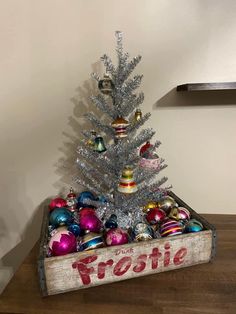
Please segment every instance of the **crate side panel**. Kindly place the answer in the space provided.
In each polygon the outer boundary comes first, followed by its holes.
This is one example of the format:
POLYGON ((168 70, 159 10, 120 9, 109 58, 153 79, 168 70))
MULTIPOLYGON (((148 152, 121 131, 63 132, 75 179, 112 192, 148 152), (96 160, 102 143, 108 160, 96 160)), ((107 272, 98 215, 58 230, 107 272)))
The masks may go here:
POLYGON ((132 243, 124 246, 107 248, 72 254, 62 257, 46 258, 44 262, 48 293, 49 295, 108 283, 146 275, 170 270, 207 262, 210 260, 212 247, 212 231, 206 229, 206 231, 161 239, 138 243, 132 243))

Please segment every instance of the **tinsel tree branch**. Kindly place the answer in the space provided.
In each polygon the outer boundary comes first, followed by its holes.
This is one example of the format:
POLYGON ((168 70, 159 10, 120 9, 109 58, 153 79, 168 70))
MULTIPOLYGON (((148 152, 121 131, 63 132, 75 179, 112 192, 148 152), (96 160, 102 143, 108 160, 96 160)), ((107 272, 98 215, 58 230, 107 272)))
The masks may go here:
POLYGON ((153 184, 139 189, 137 193, 133 193, 136 195, 133 195, 131 199, 127 202, 126 206, 129 207, 136 204, 136 206, 142 206, 146 204, 151 198, 154 192, 156 194, 161 185, 165 183, 167 180, 166 176, 160 179, 160 180, 153 184))
POLYGON ((150 168, 148 169, 142 167, 138 167, 136 171, 135 173, 134 171, 134 175, 136 183, 137 183, 140 187, 143 182, 149 182, 154 179, 158 175, 160 171, 166 168, 167 166, 166 164, 162 164, 164 161, 164 159, 161 159, 160 162, 159 167, 155 169, 150 168))
POLYGON ((124 100, 121 106, 121 110, 123 111, 123 115, 126 116, 130 115, 133 111, 143 103, 144 99, 144 95, 142 92, 138 94, 138 96, 133 94, 128 97, 128 98, 124 100))
POLYGON ((81 171, 84 175, 86 177, 92 182, 97 184, 98 186, 100 185, 106 187, 106 190, 109 190, 112 186, 109 180, 108 179, 109 175, 106 173, 101 173, 94 165, 90 165, 89 163, 82 161, 84 160, 77 159, 77 164, 81 171))
POLYGON ((144 125, 145 122, 147 122, 151 115, 150 113, 146 113, 141 119, 134 123, 130 125, 127 129, 127 133, 132 133, 138 130, 138 128, 139 128, 144 125))
POLYGON ((77 177, 73 179, 73 181, 78 184, 84 187, 90 191, 98 195, 102 192, 94 186, 88 183, 81 178, 77 177))
POLYGON ((129 62, 124 70, 121 80, 124 81, 126 80, 138 64, 141 60, 142 57, 139 55, 136 57, 135 57, 129 62))
POLYGON ((102 62, 103 62, 106 69, 106 72, 110 74, 113 78, 116 74, 116 71, 114 66, 110 58, 110 57, 105 54, 101 57, 102 62))
POLYGON ((130 79, 127 83, 124 83, 122 88, 121 88, 120 92, 123 97, 126 97, 128 93, 129 94, 130 94, 136 89, 140 86, 143 76, 144 75, 135 75, 134 78, 130 79))
POLYGON ((126 152, 128 152, 133 150, 137 150, 137 147, 141 146, 144 143, 148 141, 152 138, 155 133, 156 132, 152 129, 151 128, 143 130, 132 140, 133 141, 127 143, 126 148, 125 146, 126 152))
POLYGON ((92 163, 98 167, 103 171, 106 173, 107 172, 111 172, 111 176, 116 173, 116 169, 114 164, 113 163, 109 158, 104 156, 104 154, 103 152, 103 156, 102 156, 97 153, 93 152, 88 149, 84 147, 78 147, 77 150, 78 155, 84 158, 91 163, 92 163))
POLYGON ((118 114, 117 111, 108 104, 107 103, 104 97, 100 94, 97 96, 91 96, 91 99, 92 101, 96 106, 99 109, 104 113, 106 113, 110 118, 114 119, 116 118, 118 114))
POLYGON ((114 131, 112 127, 108 125, 103 124, 94 114, 90 112, 91 113, 87 113, 83 116, 88 120, 97 128, 101 131, 102 131, 107 134, 111 136, 114 136, 114 131))

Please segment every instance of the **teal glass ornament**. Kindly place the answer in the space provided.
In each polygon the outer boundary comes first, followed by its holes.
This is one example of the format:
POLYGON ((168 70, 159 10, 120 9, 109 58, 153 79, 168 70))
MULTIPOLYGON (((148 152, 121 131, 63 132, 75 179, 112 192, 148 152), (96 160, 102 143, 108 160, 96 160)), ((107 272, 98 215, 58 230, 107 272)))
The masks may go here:
POLYGON ((56 227, 60 226, 67 225, 71 224, 73 221, 73 216, 72 212, 70 212, 67 208, 61 207, 62 208, 57 208, 52 211, 49 218, 50 224, 56 227))
POLYGON ((94 143, 94 150, 99 153, 105 152, 106 150, 106 149, 103 138, 100 136, 99 136, 95 138, 94 143))
POLYGON ((194 232, 198 232, 203 230, 203 226, 201 222, 195 219, 190 219, 186 225, 185 226, 185 232, 189 233, 194 232))

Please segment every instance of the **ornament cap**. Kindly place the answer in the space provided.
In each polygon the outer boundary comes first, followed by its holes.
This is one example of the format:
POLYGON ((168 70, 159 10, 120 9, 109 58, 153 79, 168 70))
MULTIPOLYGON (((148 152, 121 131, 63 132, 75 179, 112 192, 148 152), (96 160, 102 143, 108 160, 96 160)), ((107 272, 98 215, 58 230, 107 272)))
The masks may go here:
POLYGON ((130 123, 121 116, 119 116, 111 123, 113 124, 111 124, 113 128, 122 127, 127 127, 129 124, 130 123))

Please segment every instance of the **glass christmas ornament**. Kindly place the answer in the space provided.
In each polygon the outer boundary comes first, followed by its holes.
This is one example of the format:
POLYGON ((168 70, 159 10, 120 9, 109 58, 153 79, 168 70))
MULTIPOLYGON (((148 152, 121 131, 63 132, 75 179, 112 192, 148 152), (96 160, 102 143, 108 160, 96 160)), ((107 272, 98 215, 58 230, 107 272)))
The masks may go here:
POLYGON ((59 256, 68 254, 76 251, 77 242, 76 239, 75 235, 71 232, 67 230, 64 229, 66 228, 58 228, 56 233, 52 236, 49 242, 49 247, 50 251, 53 256, 59 256))
POLYGON ((104 244, 102 234, 91 232, 87 232, 81 239, 79 247, 80 251, 85 251, 98 248, 104 247, 104 244))
POLYGON ((198 232, 203 230, 203 226, 202 223, 195 219, 190 219, 186 225, 185 226, 185 232, 189 233, 190 232, 198 232))
POLYGON ((134 193, 138 190, 137 187, 136 183, 133 178, 133 171, 131 167, 127 166, 123 169, 122 176, 118 187, 118 191, 122 193, 129 194, 134 193))
POLYGON ((89 207, 85 207, 81 209, 80 209, 79 213, 79 217, 80 217, 92 214, 92 215, 96 215, 96 213, 94 209, 89 207))
POLYGON ((119 117, 113 121, 112 124, 111 124, 115 131, 115 137, 120 139, 123 138, 127 137, 127 130, 126 130, 129 125, 129 122, 122 117, 119 117))
POLYGON ((171 219, 167 219, 161 224, 160 229, 160 233, 161 237, 171 236, 178 235, 183 233, 183 225, 179 222, 175 220, 171 219))
POLYGON ((99 90, 104 94, 109 95, 111 94, 114 88, 114 84, 112 80, 108 74, 104 74, 104 75, 103 79, 99 80, 98 85, 99 90))
POLYGON ((97 136, 94 141, 94 150, 99 153, 105 152, 106 150, 106 149, 103 138, 101 136, 97 136))
POLYGON ((153 147, 152 143, 151 145, 149 141, 147 141, 146 144, 143 145, 140 149, 140 156, 144 158, 148 158, 146 159, 150 158, 150 155, 149 148, 153 147))
POLYGON ((134 237, 136 241, 145 241, 153 239, 154 234, 153 230, 150 226, 145 223, 140 222, 138 223, 137 223, 133 229, 133 231, 134 237))
POLYGON ((92 130, 90 133, 90 137, 86 143, 86 145, 90 147, 92 149, 94 149, 95 143, 95 139, 97 136, 97 135, 96 131, 92 130))
POLYGON ((166 215, 165 211, 157 207, 152 209, 147 213, 146 217, 146 221, 147 219, 148 223, 152 225, 155 224, 162 222, 166 217, 166 215))
POLYGON ((134 117, 134 123, 139 122, 137 121, 141 120, 142 116, 142 113, 140 109, 136 109, 134 117))
POLYGON ((189 220, 190 218, 190 214, 189 210, 185 209, 187 208, 181 207, 175 207, 173 208, 172 208, 168 216, 169 216, 169 218, 177 220, 189 220))
POLYGON ((75 195, 74 191, 72 187, 70 189, 70 193, 68 194, 66 199, 67 207, 71 212, 75 212, 77 208, 77 204, 78 202, 76 197, 76 193, 75 195))
POLYGON ((65 199, 58 197, 56 198, 51 200, 50 204, 49 205, 49 209, 52 210, 56 208, 66 207, 67 205, 67 203, 65 199))
POLYGON ((77 223, 73 223, 69 225, 67 229, 69 231, 73 233, 76 237, 81 236, 83 232, 82 231, 80 227, 77 223))
POLYGON ((171 210, 171 208, 176 207, 178 207, 178 205, 174 199, 175 198, 173 198, 169 196, 166 196, 162 198, 158 203, 158 207, 162 209, 167 212, 171 210))
POLYGON ((129 240, 128 233, 120 228, 114 228, 116 229, 111 229, 107 231, 105 237, 106 243, 108 246, 112 246, 125 244, 129 242, 129 240))
POLYGON ((150 211, 152 209, 158 207, 158 203, 154 201, 149 201, 143 208, 143 212, 146 213, 150 211))
POLYGON ((118 227, 117 220, 117 216, 114 214, 112 214, 106 222, 105 224, 105 228, 107 229, 116 228, 118 227))
POLYGON ((88 215, 84 215, 80 216, 80 226, 82 230, 87 230, 93 232, 99 232, 102 226, 102 224, 98 217, 97 218, 96 214, 86 214, 88 215))
POLYGON ((57 208, 52 211, 49 218, 50 224, 56 226, 56 227, 66 225, 68 225, 73 222, 73 216, 72 212, 70 212, 67 208, 61 207, 63 208, 57 208))
POLYGON ((96 201, 96 198, 92 192, 88 191, 84 191, 82 192, 78 195, 77 200, 78 201, 77 206, 78 208, 83 207, 87 207, 94 208, 94 206, 86 204, 86 199, 93 200, 91 201, 96 201))

